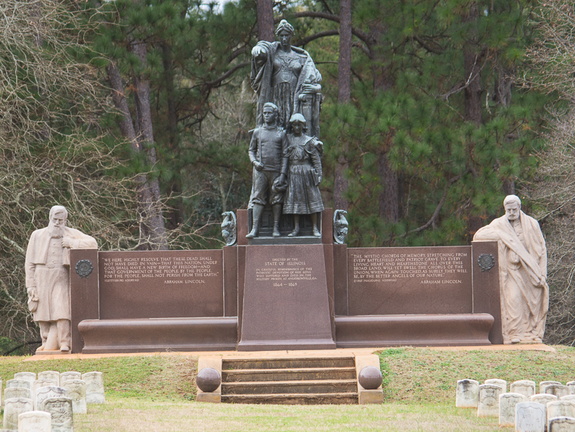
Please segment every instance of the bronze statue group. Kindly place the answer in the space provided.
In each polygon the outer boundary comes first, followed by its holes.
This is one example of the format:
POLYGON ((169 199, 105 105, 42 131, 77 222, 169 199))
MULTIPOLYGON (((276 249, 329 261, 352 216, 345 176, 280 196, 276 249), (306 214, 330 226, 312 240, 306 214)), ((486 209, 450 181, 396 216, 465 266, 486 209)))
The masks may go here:
POLYGON ((279 227, 281 214, 293 215, 293 230, 287 235, 292 237, 300 235, 300 215, 310 215, 314 236, 320 236, 319 215, 324 208, 319 187, 322 177, 322 143, 317 137, 319 133, 319 107, 321 100, 321 75, 307 52, 290 44, 294 29, 287 21, 282 20, 276 31, 278 42, 259 41, 252 51, 252 86, 258 95, 257 114, 258 127, 253 131, 248 154, 253 167, 252 191, 249 206, 252 210, 252 228, 246 237, 257 238, 264 208, 269 204, 273 214, 273 237, 281 236, 279 227))

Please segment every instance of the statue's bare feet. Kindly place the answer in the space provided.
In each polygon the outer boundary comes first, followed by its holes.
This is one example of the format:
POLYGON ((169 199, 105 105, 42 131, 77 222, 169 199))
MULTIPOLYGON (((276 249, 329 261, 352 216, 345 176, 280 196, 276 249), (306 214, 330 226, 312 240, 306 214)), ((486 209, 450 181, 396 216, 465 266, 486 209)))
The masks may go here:
POLYGON ((299 228, 297 228, 292 231, 292 232, 288 234, 288 237, 294 237, 298 235, 299 233, 299 228))
POLYGON ((246 236, 246 238, 250 239, 256 237, 257 235, 257 231, 256 229, 252 229, 246 236))

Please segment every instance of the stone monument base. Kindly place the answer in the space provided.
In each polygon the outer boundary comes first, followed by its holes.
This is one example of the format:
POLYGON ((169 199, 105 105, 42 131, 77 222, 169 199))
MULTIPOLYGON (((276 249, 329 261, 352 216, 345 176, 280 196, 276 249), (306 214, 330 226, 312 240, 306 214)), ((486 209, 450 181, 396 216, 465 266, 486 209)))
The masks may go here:
POLYGON ((333 309, 330 299, 326 269, 326 261, 323 245, 291 245, 257 246, 246 246, 241 329, 241 333, 238 350, 330 349, 336 347, 333 335, 332 321, 333 309))
POLYGON ((337 348, 379 347, 408 345, 415 346, 451 346, 490 345, 489 335, 495 318, 491 315, 484 313, 474 314, 437 314, 421 315, 417 314, 401 315, 339 316, 335 317, 337 348))
POLYGON ((154 352, 159 351, 224 351, 236 349, 237 333, 237 317, 223 317, 205 318, 196 318, 138 319, 83 320, 78 326, 84 342, 82 353, 154 352))
POLYGON ((37 355, 44 355, 48 356, 57 355, 69 354, 70 352, 71 351, 67 351, 63 352, 59 350, 41 350, 37 349, 35 353, 37 355))
POLYGON ((113 352, 310 350, 319 349, 403 346, 452 346, 502 344, 498 256, 497 242, 475 242, 471 245, 442 247, 349 248, 344 244, 333 244, 333 212, 327 210, 322 213, 321 237, 266 238, 274 243, 265 245, 246 238, 248 227, 248 210, 242 210, 237 213, 238 243, 220 250, 160 251, 117 251, 71 250, 72 352, 93 353, 113 352), (89 274, 77 273, 78 263, 90 264, 95 270, 89 274))

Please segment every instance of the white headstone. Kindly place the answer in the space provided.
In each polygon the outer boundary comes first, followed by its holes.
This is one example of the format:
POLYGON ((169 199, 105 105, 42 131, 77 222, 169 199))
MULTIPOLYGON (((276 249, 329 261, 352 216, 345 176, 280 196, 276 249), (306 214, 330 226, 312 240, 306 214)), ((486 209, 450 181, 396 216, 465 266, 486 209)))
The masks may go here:
POLYGON ((566 400, 575 401, 575 395, 573 394, 568 394, 570 395, 563 396, 558 399, 562 400, 566 400))
POLYGON ((539 393, 543 394, 544 392, 545 394, 545 388, 547 385, 554 384, 563 384, 557 381, 541 381, 539 384, 539 393))
POLYGON ((60 381, 60 373, 56 371, 44 371, 38 373, 38 380, 43 380, 52 382, 52 384, 58 386, 60 381))
POLYGON ((44 410, 42 407, 43 402, 49 398, 68 397, 67 389, 57 386, 49 386, 45 387, 42 387, 36 390, 35 400, 36 410, 44 410))
POLYGON ((560 417, 549 420, 549 425, 548 432, 575 432, 575 418, 567 417, 560 417))
POLYGON ((546 407, 547 403, 552 402, 558 400, 557 396, 556 396, 549 394, 536 394, 532 396, 531 396, 530 400, 534 402, 536 402, 540 403, 546 407))
POLYGON ((545 389, 544 393, 547 394, 552 394, 558 397, 559 398, 563 396, 566 396, 570 394, 570 389, 566 385, 558 384, 550 384, 546 386, 545 385, 545 389))
POLYGON ((38 390, 39 389, 43 387, 51 387, 58 386, 51 381, 41 380, 35 380, 33 384, 31 393, 33 397, 31 398, 34 400, 35 404, 35 408, 37 408, 36 402, 35 401, 35 397, 38 390))
POLYGON ((95 371, 94 372, 90 372, 82 374, 82 378, 86 383, 86 400, 87 404, 100 404, 105 403, 105 390, 104 386, 103 373, 95 371))
POLYGON ((86 391, 86 384, 83 380, 79 379, 69 379, 65 380, 62 386, 67 389, 68 393, 67 397, 71 399, 73 403, 73 412, 76 414, 87 414, 86 391))
POLYGON ((4 412, 3 419, 3 428, 9 430, 18 430, 18 416, 22 413, 33 410, 33 403, 31 399, 27 398, 11 398, 5 400, 4 412))
POLYGON ((513 382, 510 386, 510 392, 522 394, 528 397, 530 397, 536 393, 535 388, 536 390, 536 382, 529 380, 521 380, 513 382))
POLYGON ((52 432, 73 432, 73 411, 71 398, 63 397, 56 398, 52 398, 46 399, 43 403, 42 410, 51 414, 52 418, 52 432))
POLYGON ((536 402, 521 402, 516 405, 516 411, 515 432, 544 432, 546 424, 546 409, 544 405, 536 402))
POLYGON ((6 388, 26 388, 30 390, 32 389, 32 382, 27 380, 19 379, 12 379, 6 381, 6 388))
POLYGON ((14 379, 19 379, 28 381, 32 383, 33 382, 37 379, 36 376, 36 374, 32 372, 19 372, 14 374, 14 379))
POLYGON ((485 380, 484 384, 497 385, 498 385, 502 388, 502 392, 504 393, 507 392, 507 382, 506 380, 498 379, 487 379, 489 380, 485 380))
POLYGON ((549 402, 547 405, 547 415, 548 423, 552 418, 565 417, 575 418, 575 402, 571 401, 558 400, 558 401, 549 402))
POLYGON ((51 423, 51 416, 49 413, 41 411, 28 411, 20 414, 18 424, 18 432, 52 432, 51 423))
POLYGON ((502 387, 500 385, 484 384, 479 386, 479 399, 478 403, 477 416, 482 417, 499 417, 499 395, 503 393, 502 387))
POLYGON ((32 399, 32 395, 30 389, 23 387, 7 387, 4 391, 4 399, 6 400, 10 398, 23 398, 32 399))
POLYGON ((72 371, 67 371, 69 372, 64 372, 60 374, 60 385, 63 385, 65 381, 73 379, 81 379, 81 374, 80 372, 72 371))
POLYGON ((518 393, 504 393, 499 395, 499 426, 504 427, 511 426, 515 426, 515 408, 518 403, 525 402, 529 399, 526 396, 518 393))
POLYGON ((465 379, 457 381, 456 394, 456 407, 465 408, 477 408, 478 403, 479 389, 479 382, 475 380, 465 379))
POLYGON ((571 394, 575 394, 575 381, 570 381, 572 382, 568 382, 565 384, 569 387, 570 391, 571 394))

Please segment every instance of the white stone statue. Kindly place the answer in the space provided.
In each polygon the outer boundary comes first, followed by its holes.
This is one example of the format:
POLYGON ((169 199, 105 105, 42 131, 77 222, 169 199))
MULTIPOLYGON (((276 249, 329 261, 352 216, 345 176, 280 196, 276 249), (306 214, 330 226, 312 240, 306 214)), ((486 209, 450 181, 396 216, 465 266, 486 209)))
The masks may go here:
POLYGON ((546 281, 547 273, 547 257, 545 241, 537 220, 527 215, 521 211, 521 201, 516 195, 508 195, 504 201, 505 215, 496 219, 486 226, 479 229, 474 237, 474 241, 498 241, 500 287, 501 293, 502 330, 504 343, 541 343, 544 333, 549 300, 549 289, 546 281))
POLYGON ((35 321, 39 323, 42 345, 38 350, 58 350, 69 353, 71 344, 71 319, 69 277, 70 259, 70 249, 97 249, 97 243, 95 239, 77 230, 66 226, 68 213, 64 206, 53 206, 50 211, 48 227, 36 230, 31 235, 27 249, 25 266, 26 274, 26 286, 28 294, 28 305, 35 321))

